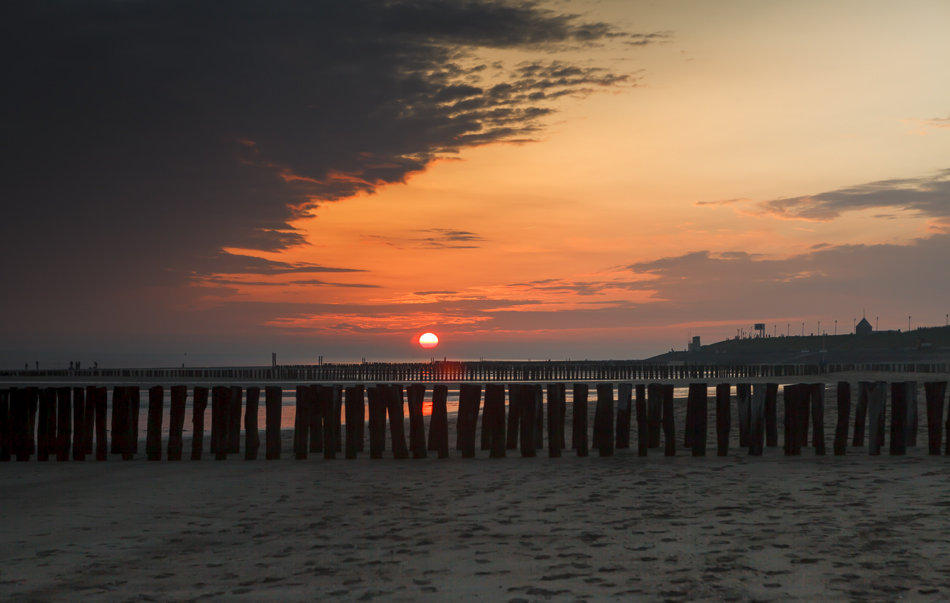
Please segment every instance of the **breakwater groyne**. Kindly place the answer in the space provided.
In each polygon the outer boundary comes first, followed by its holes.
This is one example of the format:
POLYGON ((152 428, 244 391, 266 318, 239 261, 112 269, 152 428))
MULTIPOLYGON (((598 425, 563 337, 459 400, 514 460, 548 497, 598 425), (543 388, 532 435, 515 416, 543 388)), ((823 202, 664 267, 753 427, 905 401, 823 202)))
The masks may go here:
MULTIPOLYGON (((816 455, 826 455, 826 383, 716 383, 710 412, 710 388, 706 383, 688 382, 684 417, 674 399, 675 385, 668 383, 578 382, 458 384, 458 411, 455 416, 455 448, 463 458, 475 458, 477 446, 494 458, 506 457, 508 450, 519 450, 522 457, 534 457, 547 441, 548 457, 559 457, 569 446, 579 456, 588 456, 591 449, 606 457, 634 445, 631 430, 635 423, 638 457, 662 446, 665 457, 677 455, 677 425, 683 425, 682 446, 694 456, 706 456, 711 430, 718 456, 729 455, 734 415, 737 419, 738 446, 752 456, 762 456, 764 448, 778 447, 780 419, 785 455, 800 455, 809 444, 816 455), (591 392, 595 396, 592 422, 588 405, 591 392)), ((171 386, 166 440, 164 436, 166 409, 165 387, 113 386, 110 399, 107 387, 92 385, 81 387, 20 387, 0 389, 0 461, 85 460, 87 454, 102 462, 112 454, 129 461, 138 455, 143 392, 147 394, 146 459, 182 461, 184 450, 183 429, 190 392, 191 460, 203 459, 205 423, 210 398, 210 452, 218 461, 241 452, 242 418, 245 460, 257 460, 262 444, 258 421, 262 392, 265 410, 264 459, 281 459, 282 392, 281 386, 171 386)), ((356 459, 368 449, 370 459, 382 459, 388 443, 394 459, 424 458, 432 451, 441 459, 449 456, 448 384, 386 383, 349 385, 310 383, 295 386, 293 456, 300 460, 317 451, 326 459, 356 459), (431 384, 430 413, 424 416, 424 401, 431 384)), ((889 432, 889 454, 904 455, 908 446, 917 446, 919 385, 914 381, 860 381, 856 385, 840 380, 834 392, 836 408, 832 445, 834 455, 845 455, 848 446, 866 446, 870 455, 879 455, 889 432)), ((923 384, 929 455, 941 455, 944 430, 947 434, 945 454, 950 455, 950 416, 945 424, 947 381, 929 381, 923 384)))
POLYGON ((60 378, 94 380, 98 379, 201 380, 360 382, 380 381, 393 382, 468 382, 555 381, 596 381, 698 379, 723 379, 813 376, 857 371, 878 373, 889 372, 933 374, 950 372, 950 363, 802 364, 727 364, 651 363, 609 360, 605 361, 441 361, 426 363, 368 363, 301 365, 279 365, 268 367, 134 368, 14 370, 0 371, 0 380, 20 380, 60 378))

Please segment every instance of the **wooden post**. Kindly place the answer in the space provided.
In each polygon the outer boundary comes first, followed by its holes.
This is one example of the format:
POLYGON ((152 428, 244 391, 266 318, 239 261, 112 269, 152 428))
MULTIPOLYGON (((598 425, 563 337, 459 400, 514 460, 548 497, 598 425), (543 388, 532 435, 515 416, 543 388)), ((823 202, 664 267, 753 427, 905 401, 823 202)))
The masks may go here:
POLYGON ((227 434, 227 453, 240 453, 240 444, 241 418, 243 403, 243 388, 240 386, 230 386, 229 414, 229 418, 227 434))
POLYGON ((297 385, 296 392, 295 407, 296 411, 294 427, 294 452, 296 460, 303 460, 307 459, 309 450, 308 442, 308 438, 311 428, 310 418, 312 403, 310 386, 304 385, 297 385))
POLYGON ((536 400, 533 386, 529 385, 517 385, 517 395, 521 409, 521 427, 520 432, 521 448, 521 456, 531 458, 536 456, 536 448, 534 437, 536 422, 535 416, 537 411, 536 400))
POLYGON ((361 409, 358 418, 359 429, 357 442, 358 452, 363 452, 365 448, 366 417, 364 408, 365 388, 363 384, 356 384, 358 403, 361 409))
POLYGON ((488 383, 485 388, 485 405, 482 424, 483 434, 488 430, 490 458, 506 458, 505 409, 505 388, 503 384, 488 383))
POLYGON ((258 422, 260 387, 253 386, 247 388, 247 398, 244 417, 245 441, 245 460, 257 460, 258 453, 260 448, 260 442, 258 422))
POLYGON ((572 438, 575 442, 576 453, 578 457, 587 457, 589 453, 588 448, 588 385, 585 383, 575 383, 573 386, 573 430, 574 434, 572 438))
POLYGON ((129 403, 129 397, 125 386, 114 386, 112 392, 112 405, 110 454, 123 454, 123 461, 131 453, 129 440, 130 434, 131 413, 129 403))
POLYGON ((786 385, 783 390, 784 406, 784 452, 786 456, 791 456, 800 455, 801 451, 800 448, 799 423, 801 419, 801 414, 799 407, 801 400, 801 385, 786 385))
POLYGON ((265 460, 280 460, 281 454, 282 389, 278 386, 265 386, 265 460))
POLYGON ((93 455, 93 447, 94 433, 96 418, 96 407, 97 391, 96 386, 90 385, 85 388, 85 401, 83 431, 83 451, 85 455, 93 455))
POLYGON ((636 384, 636 413, 638 440, 638 456, 643 457, 647 457, 650 440, 650 435, 647 408, 645 388, 644 384, 636 384))
POLYGON ((170 420, 169 435, 167 449, 167 459, 170 461, 180 461, 182 457, 184 420, 187 392, 187 386, 181 385, 171 387, 170 420))
POLYGON ((662 421, 664 433, 665 449, 665 456, 675 456, 675 426, 674 403, 674 386, 671 384, 665 384, 661 386, 661 392, 663 400, 663 414, 662 421))
POLYGON ((316 453, 324 452, 325 443, 324 439, 325 429, 325 405, 323 401, 323 386, 316 384, 307 386, 307 398, 309 425, 307 428, 309 432, 309 452, 316 453))
POLYGON ((777 417, 777 405, 778 383, 767 383, 765 394, 765 415, 766 447, 778 447, 777 417))
POLYGON ((835 456, 842 456, 846 454, 851 405, 851 392, 850 383, 842 381, 837 383, 837 420, 833 447, 835 456))
POLYGON ((800 429, 799 434, 800 439, 799 444, 802 447, 808 447, 808 439, 812 400, 812 396, 811 389, 808 384, 800 384, 800 397, 798 409, 801 415, 798 424, 800 429))
POLYGON ((85 389, 81 387, 75 387, 73 390, 73 437, 72 454, 73 460, 80 461, 85 461, 86 447, 84 438, 86 433, 85 426, 85 389))
POLYGON ((513 450, 518 448, 518 439, 520 431, 521 413, 521 397, 518 393, 519 384, 508 384, 508 416, 507 429, 506 448, 513 450))
MULTIPOLYGON (((407 397, 410 420, 410 450, 414 459, 426 458, 426 448, 425 429, 423 413, 423 405, 426 388, 424 384, 415 383, 407 387, 407 397)), ((483 434, 485 429, 484 420, 483 422, 483 434)), ((487 404, 486 406, 486 417, 487 415, 487 404)))
POLYGON ((624 382, 618 384, 617 417, 616 440, 616 449, 630 449, 631 421, 631 408, 633 384, 624 382))
POLYGON ((917 383, 916 381, 908 381, 903 383, 905 390, 905 395, 907 406, 904 440, 906 446, 917 446, 917 434, 919 429, 917 383))
MULTIPOLYGON (((409 459, 409 454, 405 434, 405 417, 402 385, 389 385, 386 393, 384 393, 390 428, 390 434, 394 459, 409 459)), ((325 441, 325 445, 329 444, 325 441)))
POLYGON ((686 435, 685 439, 689 440, 688 448, 692 449, 692 456, 697 457, 706 456, 708 421, 708 388, 706 383, 690 383, 688 387, 686 435))
POLYGON ((750 403, 750 416, 748 441, 749 443, 749 456, 762 456, 765 436, 765 428, 766 410, 765 401, 767 388, 766 384, 753 384, 752 389, 750 403))
POLYGON ((825 386, 822 382, 809 385, 811 405, 812 425, 813 436, 812 443, 816 455, 826 455, 826 444, 824 430, 824 408, 825 386))
POLYGON ((229 435, 230 425, 233 415, 231 411, 231 388, 226 386, 217 386, 212 391, 212 427, 211 450, 215 455, 215 460, 226 460, 230 448, 229 435), (217 400, 217 410, 215 406, 215 396, 217 400))
POLYGON ((880 455, 880 448, 883 444, 884 423, 886 406, 887 390, 887 383, 879 380, 870 385, 868 392, 868 449, 869 455, 880 455))
MULTIPOLYGON (((139 453, 139 441, 138 443, 140 408, 141 410, 140 389, 138 386, 128 386, 127 390, 129 398, 130 418, 130 425, 129 423, 130 432, 129 439, 131 447, 131 452, 133 455, 139 453)), ((128 458, 123 460, 129 460, 133 457, 131 456, 128 458)))
POLYGON ((95 415, 96 461, 107 461, 108 442, 107 444, 106 425, 107 405, 108 391, 106 387, 98 387, 96 390, 95 415))
POLYGON ((56 415, 57 419, 55 443, 55 452, 57 461, 65 461, 69 460, 69 453, 71 437, 71 388, 67 387, 61 387, 56 389, 57 409, 56 415))
POLYGON ((35 387, 26 387, 26 396, 28 411, 28 428, 29 432, 28 437, 29 454, 34 454, 38 452, 37 443, 38 437, 37 428, 37 418, 39 402, 39 388, 35 387))
POLYGON ((387 404, 388 391, 387 390, 388 386, 382 385, 368 388, 369 424, 370 448, 370 459, 382 459, 385 448, 385 435, 387 404))
POLYGON ((449 458, 448 422, 447 417, 447 399, 448 389, 446 385, 439 384, 434 386, 432 400, 432 413, 430 421, 429 448, 430 451, 437 451, 439 458, 449 458))
POLYGON ((530 386, 534 393, 535 409, 535 419, 534 440, 536 450, 543 449, 544 435, 544 392, 542 384, 534 384, 530 386))
POLYGON ((10 390, 5 388, 0 390, 0 462, 9 462, 11 458, 12 440, 12 432, 10 418, 10 390))
POLYGON ((858 383, 858 402, 856 407, 854 436, 852 446, 864 446, 866 418, 867 412, 869 391, 872 383, 863 381, 858 383))
POLYGON ((319 396, 316 407, 311 405, 310 413, 315 411, 322 413, 323 419, 323 455, 325 460, 335 460, 336 456, 337 448, 335 444, 336 438, 335 428, 333 418, 335 404, 333 386, 322 386, 319 391, 319 396))
POLYGON ((747 383, 741 383, 736 386, 736 394, 738 414, 739 432, 739 448, 749 447, 749 435, 751 415, 751 385, 747 383))
MULTIPOLYGON (((553 383, 547 385, 548 442, 548 454, 549 458, 557 458, 561 457, 561 437, 563 433, 563 426, 561 422, 560 410, 564 402, 565 392, 563 384, 553 383)), ((487 395, 486 397, 486 411, 487 409, 487 395)))
POLYGON ((726 383, 717 384, 716 391, 716 414, 717 436, 717 456, 727 456, 728 454, 731 423, 731 385, 726 383))
POLYGON ((942 439, 944 398, 946 394, 947 382, 927 382, 925 385, 925 393, 926 397, 929 453, 931 455, 940 455, 942 439))
POLYGON ((346 427, 345 458, 350 460, 356 459, 359 451, 360 435, 360 423, 359 416, 365 412, 362 392, 355 386, 345 388, 345 421, 346 427))
POLYGON ((459 406, 457 421, 457 449, 462 450, 462 458, 475 458, 475 434, 481 402, 481 386, 476 384, 464 383, 460 385, 459 406))
POLYGON ((161 455, 164 388, 161 386, 154 386, 149 389, 149 400, 146 435, 146 453, 148 461, 161 461, 161 455))
POLYGON ((907 388, 903 382, 895 382, 891 384, 891 415, 890 444, 889 451, 890 455, 895 455, 902 456, 906 454, 906 443, 905 436, 908 411, 907 400, 907 388))
POLYGON ((203 451, 205 413, 208 405, 208 395, 209 391, 207 387, 199 386, 193 387, 193 434, 192 441, 191 460, 201 460, 203 451))
POLYGON ((647 420, 649 428, 649 448, 659 449, 660 445, 661 423, 662 411, 662 385, 657 383, 652 383, 647 386, 647 420))
POLYGON ((612 456, 614 452, 614 400, 612 383, 597 383, 597 401, 595 411, 594 440, 599 452, 599 456, 603 457, 612 456))
MULTIPOLYGON (((486 383, 485 402, 481 417, 480 450, 491 450, 491 425, 495 422, 491 414, 497 410, 494 406, 489 404, 488 399, 488 385, 486 383)), ((501 413, 504 414, 504 396, 502 399, 501 413)))
POLYGON ((27 390, 22 388, 10 388, 9 393, 9 409, 11 437, 11 454, 16 455, 17 462, 24 462, 29 461, 35 445, 32 441, 33 435, 29 422, 30 416, 29 403, 27 397, 27 390))

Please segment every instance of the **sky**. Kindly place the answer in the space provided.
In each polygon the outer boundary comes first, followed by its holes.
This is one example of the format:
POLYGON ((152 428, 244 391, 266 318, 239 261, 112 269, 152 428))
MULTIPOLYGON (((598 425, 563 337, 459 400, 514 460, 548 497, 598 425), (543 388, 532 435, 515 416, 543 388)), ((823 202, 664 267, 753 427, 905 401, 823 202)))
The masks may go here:
POLYGON ((0 6, 0 167, 2 278, 0 364, 88 365, 269 364, 272 351, 285 363, 431 359, 628 359, 684 348, 691 335, 711 344, 766 322, 769 334, 848 333, 863 314, 882 329, 945 325, 950 307, 950 8, 946 1, 582 0, 527 3, 477 0, 230 0, 11 0, 0 6), (415 340, 429 330, 442 339, 436 350, 421 350, 415 340))

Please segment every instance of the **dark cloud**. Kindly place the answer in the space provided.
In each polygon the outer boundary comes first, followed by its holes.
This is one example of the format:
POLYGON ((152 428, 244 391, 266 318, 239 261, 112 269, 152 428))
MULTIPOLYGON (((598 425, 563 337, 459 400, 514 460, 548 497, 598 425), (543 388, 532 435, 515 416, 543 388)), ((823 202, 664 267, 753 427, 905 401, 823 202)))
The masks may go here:
POLYGON ((430 234, 430 236, 414 239, 424 247, 434 248, 473 249, 481 247, 472 243, 484 242, 484 238, 472 232, 459 230, 437 228, 421 231, 430 234))
MULTIPOLYGON (((11 0, 0 5, 0 77, 0 156, 4 215, 0 225, 0 245, 6 259, 1 273, 7 284, 47 303, 56 290, 101 296, 132 288, 185 285, 193 278, 221 272, 265 274, 346 270, 258 261, 221 252, 225 249, 280 251, 306 242, 290 223, 313 213, 320 204, 375 190, 425 169, 433 159, 473 145, 536 138, 555 98, 633 82, 626 75, 546 58, 508 67, 492 65, 501 75, 491 75, 476 57, 479 48, 549 51, 609 41, 617 32, 610 26, 547 10, 533 3, 459 0, 218 1, 202 0, 11 0)), ((23 308, 8 299, 6 309, 23 308)))
MULTIPOLYGON (((944 170, 931 177, 908 179, 897 179, 874 182, 808 196, 777 199, 756 204, 754 213, 786 219, 797 219, 823 222, 838 218, 844 212, 875 208, 891 208, 917 212, 923 216, 944 220, 950 216, 950 170, 944 170)), ((887 218, 891 215, 883 214, 875 217, 887 218)), ((717 202, 701 204, 716 204, 717 202)))

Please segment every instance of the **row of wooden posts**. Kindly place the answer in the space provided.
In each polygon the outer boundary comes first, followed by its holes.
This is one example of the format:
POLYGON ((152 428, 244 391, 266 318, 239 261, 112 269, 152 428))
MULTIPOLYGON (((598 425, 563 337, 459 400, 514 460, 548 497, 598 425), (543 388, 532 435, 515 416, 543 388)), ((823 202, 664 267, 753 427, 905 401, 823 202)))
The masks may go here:
MULTIPOLYGON (((370 386, 297 385, 293 451, 296 459, 306 459, 310 452, 321 452, 329 460, 342 451, 349 460, 364 451, 366 426, 364 403, 368 403, 369 458, 380 459, 385 451, 387 419, 393 458, 425 458, 430 450, 442 458, 449 457, 448 385, 434 385, 428 439, 422 411, 426 384, 381 384, 370 386), (407 445, 403 407, 408 402, 410 434, 407 445), (341 413, 346 415, 344 438, 341 413)), ((138 451, 140 387, 116 386, 112 392, 111 447, 106 444, 107 389, 101 386, 47 388, 0 389, 0 461, 56 458, 82 460, 95 449, 95 460, 107 460, 107 451, 131 460, 138 451)), ((502 384, 485 384, 483 405, 481 384, 460 383, 455 443, 463 458, 475 457, 478 418, 482 417, 480 447, 493 458, 506 457, 506 450, 519 449, 522 456, 533 457, 543 446, 546 422, 549 457, 559 457, 565 447, 566 383, 547 383, 547 405, 542 384, 509 384, 507 388, 502 384)), ((639 457, 660 446, 662 430, 666 457, 676 455, 673 384, 618 384, 615 399, 613 383, 596 383, 596 403, 592 442, 588 442, 588 383, 574 383, 572 446, 578 456, 588 456, 590 447, 609 457, 617 449, 630 449, 633 410, 636 416, 639 457)), ((212 405, 210 451, 219 461, 240 450, 241 416, 244 410, 245 459, 256 460, 261 443, 258 428, 259 387, 243 388, 239 386, 193 387, 193 429, 191 460, 201 460, 204 447, 204 422, 210 392, 212 405)), ((890 455, 902 455, 918 442, 917 382, 859 382, 852 446, 864 446, 866 424, 869 455, 877 455, 884 444, 887 401, 890 388, 890 455)), ((784 387, 784 454, 797 456, 808 443, 810 422, 815 454, 825 455, 824 412, 825 384, 793 384, 784 387)), ((739 444, 754 456, 763 454, 763 446, 778 447, 777 401, 778 383, 736 385, 739 444)), ((695 456, 705 456, 707 445, 708 396, 706 383, 689 383, 683 444, 695 456)), ((929 454, 940 455, 944 428, 947 432, 946 454, 950 455, 950 416, 943 422, 947 382, 929 382, 925 384, 929 454)), ((164 386, 150 387, 145 449, 148 460, 161 460, 164 405, 164 386)), ((266 459, 280 459, 282 388, 265 387, 266 459)), ((181 460, 187 386, 171 386, 170 420, 166 459, 181 460)), ((718 384, 715 397, 717 455, 728 456, 731 425, 731 385, 718 384)), ((834 455, 846 454, 852 401, 851 383, 837 383, 837 420, 833 442, 834 455)))

